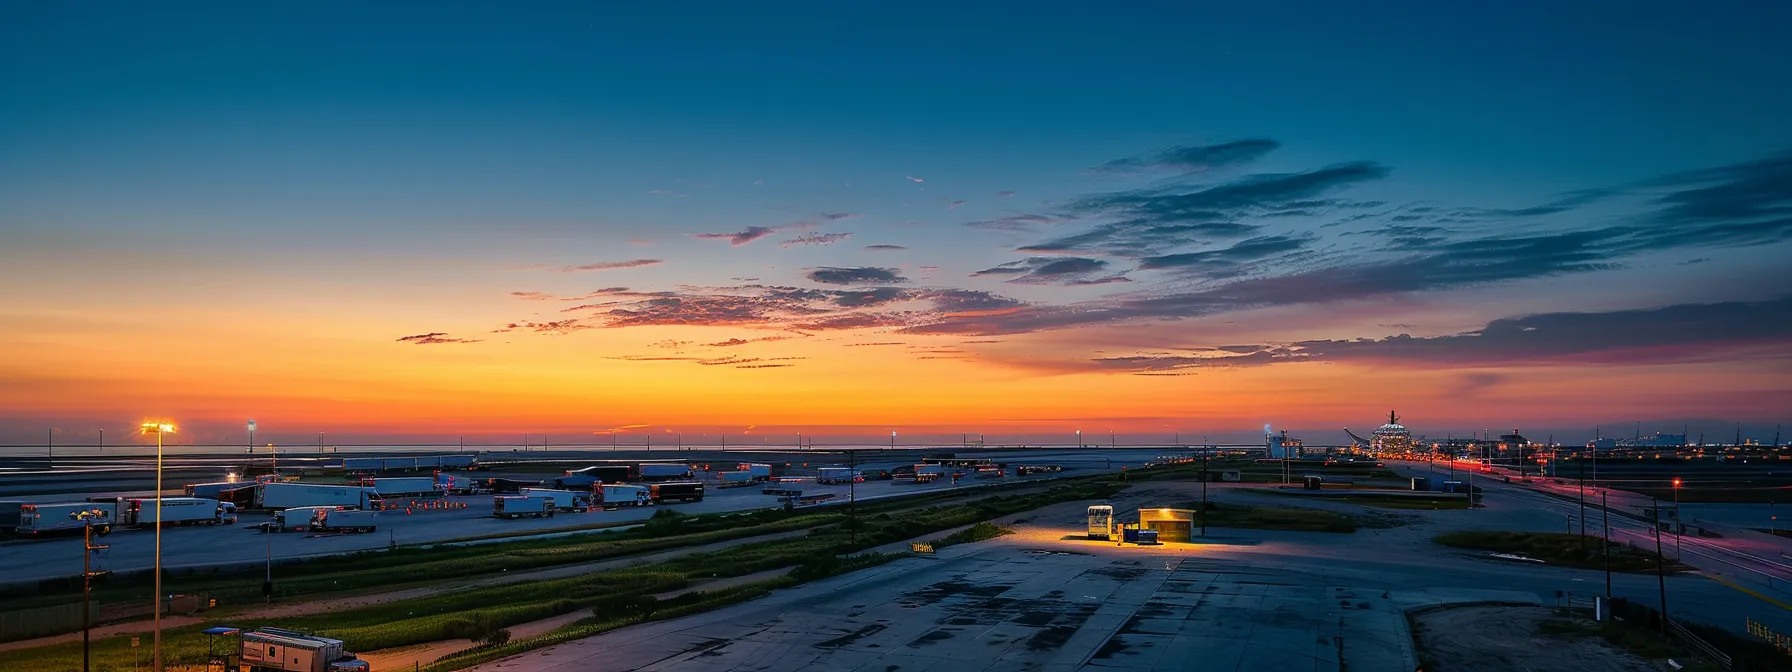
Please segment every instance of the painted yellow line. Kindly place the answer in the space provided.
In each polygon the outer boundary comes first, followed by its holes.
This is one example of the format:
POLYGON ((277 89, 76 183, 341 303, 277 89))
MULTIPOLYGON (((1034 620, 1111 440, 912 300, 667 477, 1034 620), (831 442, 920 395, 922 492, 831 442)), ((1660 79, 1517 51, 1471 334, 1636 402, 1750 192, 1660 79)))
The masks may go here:
POLYGON ((1739 591, 1786 610, 1792 611, 1792 605, 1778 599, 1774 598, 1724 579, 1715 575, 1707 574, 1707 578, 1726 586, 1739 591))

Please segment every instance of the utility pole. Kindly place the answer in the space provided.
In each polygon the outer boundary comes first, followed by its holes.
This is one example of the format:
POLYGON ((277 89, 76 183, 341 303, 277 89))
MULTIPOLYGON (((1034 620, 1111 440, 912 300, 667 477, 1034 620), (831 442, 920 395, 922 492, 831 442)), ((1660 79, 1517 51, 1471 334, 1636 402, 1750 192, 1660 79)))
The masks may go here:
POLYGON ((1202 494, 1201 517, 1201 536, 1204 537, 1207 530, 1207 523, 1206 523, 1208 504, 1207 494, 1208 472, 1208 461, 1209 453, 1204 448, 1202 459, 1202 494))
POLYGON ((320 432, 318 434, 318 454, 321 458, 324 454, 324 433, 320 432))
POLYGON ((90 672, 90 643, 91 613, 90 609, 92 582, 95 577, 105 574, 104 571, 95 572, 90 564, 95 553, 109 547, 93 545, 92 534, 93 520, 101 515, 98 510, 78 511, 73 515, 83 522, 84 539, 83 576, 82 632, 82 672, 90 672))
POLYGON ((1667 626, 1668 612, 1665 589, 1664 559, 1662 555, 1662 550, 1660 534, 1660 512, 1657 498, 1651 496, 1652 504, 1656 512, 1654 523, 1657 552, 1657 567, 1659 594, 1659 603, 1661 615, 1660 634, 1665 637, 1667 636, 1667 626))
POLYGON ((856 483, 858 479, 858 474, 856 470, 856 451, 849 450, 849 525, 851 529, 851 544, 856 547, 857 520, 856 515, 856 483))
POLYGON ((1612 592, 1610 558, 1609 511, 1606 502, 1606 493, 1602 492, 1602 524, 1603 556, 1605 575, 1606 600, 1612 600, 1612 592))
POLYGON ((1581 531, 1581 549, 1584 553, 1585 547, 1586 534, 1585 527, 1585 513, 1584 509, 1585 505, 1584 491, 1585 479, 1585 460, 1576 460, 1580 462, 1579 495, 1579 503, 1581 531))
POLYGON ((54 430, 52 427, 48 432, 47 444, 49 469, 54 469, 54 445, 53 440, 54 430))

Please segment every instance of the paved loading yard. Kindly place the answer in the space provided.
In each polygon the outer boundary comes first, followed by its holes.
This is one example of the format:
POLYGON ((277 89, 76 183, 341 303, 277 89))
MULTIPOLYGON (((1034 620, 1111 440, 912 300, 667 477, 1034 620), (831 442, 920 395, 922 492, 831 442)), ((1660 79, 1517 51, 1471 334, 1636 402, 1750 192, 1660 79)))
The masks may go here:
MULTIPOLYGON (((915 672, 927 670, 1339 670, 1408 670, 1416 668, 1401 608, 1438 599, 1435 595, 1352 590, 1305 580, 1300 572, 1254 570, 1231 563, 1184 557, 1115 554, 1111 546, 1083 552, 1042 551, 1000 541, 950 549, 939 559, 917 558, 787 591, 705 615, 635 627, 476 668, 486 672, 571 672, 575 670, 854 670, 872 672, 915 672)), ((1447 601, 1536 599, 1503 591, 1453 591, 1447 601)))

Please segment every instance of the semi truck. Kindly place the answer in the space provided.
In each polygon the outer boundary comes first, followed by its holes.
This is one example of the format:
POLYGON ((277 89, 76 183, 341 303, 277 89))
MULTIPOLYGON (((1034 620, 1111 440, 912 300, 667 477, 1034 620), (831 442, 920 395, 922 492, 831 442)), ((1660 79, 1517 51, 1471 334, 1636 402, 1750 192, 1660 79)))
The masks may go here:
POLYGON ((647 463, 639 465, 638 472, 640 481, 677 481, 690 479, 693 475, 689 466, 684 464, 647 463))
POLYGON ((831 468, 825 467, 818 470, 817 484, 845 484, 864 481, 864 477, 851 468, 831 468))
POLYGON ((18 534, 37 535, 61 531, 80 530, 86 523, 74 516, 81 511, 99 511, 98 516, 93 519, 94 530, 102 534, 109 533, 116 520, 117 509, 116 504, 89 502, 62 502, 58 503, 22 503, 19 512, 19 521, 15 530, 18 534))
POLYGON ((332 506, 308 506, 290 508, 275 512, 272 521, 263 525, 259 528, 265 532, 284 532, 310 529, 312 525, 323 512, 342 509, 346 507, 332 506))
POLYGON ((0 531, 9 531, 15 529, 19 522, 19 517, 22 506, 25 502, 8 500, 9 501, 0 501, 0 531))
POLYGON ((696 481, 687 481, 683 482, 673 482, 657 483, 650 486, 650 495, 653 502, 657 504, 663 504, 671 500, 688 501, 701 501, 704 496, 704 484, 696 481))
POLYGON ((494 495, 493 514, 497 518, 512 519, 523 517, 552 517, 556 511, 554 498, 550 497, 515 495, 494 495))
POLYGON ((314 532, 322 531, 337 532, 375 532, 379 511, 347 509, 319 509, 307 527, 314 532))
POLYGON ((616 484, 628 482, 636 479, 636 469, 629 465, 596 465, 580 469, 567 471, 556 481, 562 489, 590 489, 595 483, 616 484))
MULTIPOLYGON (((206 498, 186 497, 163 497, 161 504, 161 525, 191 525, 195 524, 228 525, 237 523, 237 508, 234 504, 206 498)), ((116 523, 136 528, 151 527, 157 524, 157 501, 152 498, 116 499, 114 518, 116 523)))
POLYGON ((287 483, 266 483, 259 486, 255 500, 255 507, 263 509, 283 509, 312 506, 339 506, 368 509, 375 508, 381 497, 374 489, 360 486, 287 483))
POLYGON ((308 635, 295 631, 272 628, 263 628, 241 634, 240 662, 245 672, 371 672, 370 665, 345 650, 343 641, 308 635))
POLYGON ((519 494, 526 496, 549 498, 557 509, 567 511, 588 511, 590 502, 588 497, 582 493, 566 490, 535 488, 523 488, 519 494))
POLYGON ((602 485, 597 487, 596 492, 598 500, 606 510, 612 510, 623 507, 633 507, 646 506, 653 503, 652 495, 648 487, 635 485, 602 485))
POLYGON ((434 475, 418 477, 382 477, 371 479, 367 485, 382 497, 433 496, 442 494, 442 490, 437 488, 437 479, 434 475))
POLYGON ((469 476, 438 472, 435 476, 437 489, 450 494, 480 494, 487 489, 482 484, 483 479, 474 478, 469 476))
POLYGON ((755 481, 750 472, 744 471, 734 471, 732 472, 718 472, 718 487, 725 488, 751 486, 755 481))
POLYGON ((755 482, 759 482, 769 480, 772 475, 772 468, 770 464, 752 463, 743 463, 737 466, 737 470, 749 473, 749 479, 755 482))

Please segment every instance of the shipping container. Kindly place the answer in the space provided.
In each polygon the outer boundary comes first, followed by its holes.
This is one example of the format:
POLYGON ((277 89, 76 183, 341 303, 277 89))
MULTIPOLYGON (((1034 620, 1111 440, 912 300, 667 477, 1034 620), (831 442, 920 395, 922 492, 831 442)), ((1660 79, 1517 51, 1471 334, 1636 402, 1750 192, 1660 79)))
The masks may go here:
POLYGON ((752 463, 743 463, 737 466, 737 471, 748 472, 750 480, 759 481, 770 480, 772 473, 772 468, 770 464, 752 463))

